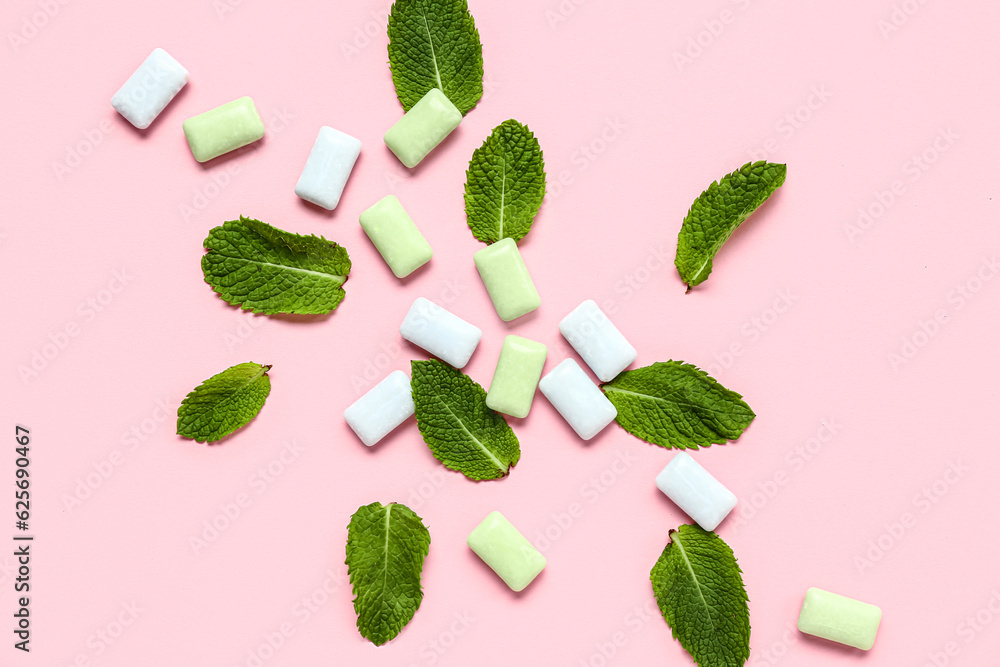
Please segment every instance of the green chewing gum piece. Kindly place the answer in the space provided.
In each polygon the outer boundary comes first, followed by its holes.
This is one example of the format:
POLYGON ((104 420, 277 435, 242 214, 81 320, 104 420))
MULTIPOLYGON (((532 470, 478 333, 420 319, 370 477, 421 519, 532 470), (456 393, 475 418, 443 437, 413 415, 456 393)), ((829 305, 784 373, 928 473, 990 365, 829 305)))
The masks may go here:
POLYGON ((529 585, 545 567, 546 559, 499 511, 493 511, 470 534, 467 539, 468 546, 515 592, 519 592, 529 585))
POLYGON ((474 261, 499 317, 504 321, 510 321, 537 309, 540 304, 540 297, 535 287, 515 241, 510 238, 504 238, 475 253, 474 261))
POLYGON ((433 88, 384 134, 384 142, 406 167, 411 168, 416 166, 459 125, 463 117, 461 113, 439 88, 433 88))
POLYGON ((881 609, 876 606, 816 588, 810 588, 806 593, 798 621, 798 628, 801 632, 864 650, 869 650, 873 646, 882 615, 881 609))
POLYGON ((508 335, 504 341, 486 399, 486 405, 493 410, 518 418, 525 418, 530 410, 547 354, 547 347, 541 343, 515 335, 508 335))
POLYGON ((193 155, 197 161, 204 162, 259 140, 264 136, 265 130, 264 125, 250 97, 243 97, 183 121, 183 130, 193 155))
POLYGON ((360 216, 359 221, 363 229, 394 274, 398 278, 405 277, 432 259, 433 250, 402 206, 397 197, 388 195, 366 210, 360 216))

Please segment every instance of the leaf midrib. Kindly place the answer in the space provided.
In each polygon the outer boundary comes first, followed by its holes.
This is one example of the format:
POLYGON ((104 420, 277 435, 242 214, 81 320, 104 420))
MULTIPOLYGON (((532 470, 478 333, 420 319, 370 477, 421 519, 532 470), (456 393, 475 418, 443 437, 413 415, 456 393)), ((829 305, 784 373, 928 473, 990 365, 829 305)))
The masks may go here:
POLYGON ((459 425, 468 437, 492 461, 501 472, 505 470, 506 466, 468 429, 463 421, 440 396, 434 397, 440 402, 443 407, 459 425))
POLYGON ((284 264, 279 264, 237 256, 225 254, 216 250, 211 251, 218 256, 257 265, 273 267, 293 272, 317 276, 323 279, 331 280, 337 283, 338 286, 343 284, 346 280, 345 276, 341 275, 311 270, 284 264))
POLYGON ((676 400, 672 400, 652 395, 624 389, 609 384, 604 386, 605 391, 613 391, 641 398, 647 398, 653 401, 665 403, 669 405, 675 405, 687 407, 693 410, 706 410, 714 413, 726 415, 731 415, 732 413, 728 411, 711 407, 707 405, 700 405, 676 400))
POLYGON ((674 543, 679 549, 685 565, 690 573, 692 580, 706 611, 711 632, 715 632, 715 626, 710 612, 711 608, 706 599, 703 592, 697 576, 683 546, 679 533, 673 537, 674 543))
POLYGON ((423 19, 428 42, 431 50, 431 58, 434 65, 435 75, 439 89, 444 93, 444 89, 436 56, 436 51, 434 45, 432 36, 426 14, 425 10, 419 10, 423 19))

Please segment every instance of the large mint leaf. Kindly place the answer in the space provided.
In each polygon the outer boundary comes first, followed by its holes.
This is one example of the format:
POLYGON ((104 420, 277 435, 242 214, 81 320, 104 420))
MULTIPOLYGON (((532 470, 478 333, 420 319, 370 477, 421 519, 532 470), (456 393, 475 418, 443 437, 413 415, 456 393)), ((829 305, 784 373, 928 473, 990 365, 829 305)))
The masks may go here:
POLYGON ((510 467, 516 464, 520 456, 519 441, 503 417, 485 405, 486 391, 469 377, 445 363, 437 360, 412 361, 411 383, 418 429, 436 458, 448 468, 461 472, 473 480, 495 479, 507 475, 510 467))
POLYGON ((205 279, 220 297, 229 303, 250 311, 263 313, 322 314, 334 310, 346 295, 343 286, 347 279, 352 265, 347 252, 342 246, 321 237, 300 235, 278 229, 263 222, 241 216, 239 220, 229 221, 211 230, 203 245, 208 251, 201 260, 205 279))
POLYGON ((785 181, 786 165, 758 161, 746 165, 715 182, 695 200, 685 218, 679 235, 675 264, 683 280, 688 286, 688 290, 706 280, 711 272, 715 255, 739 225, 743 223, 785 181))
POLYGON ((651 570, 651 584, 659 607, 675 638, 701 667, 741 667, 749 658, 750 626, 748 600, 740 569, 731 548, 713 532, 708 532, 695 525, 684 525, 670 532, 670 541, 651 570))
POLYGON ((388 18, 388 53, 391 72, 397 95, 405 111, 409 111, 431 88, 439 88, 464 115, 476 106, 483 93, 483 70, 482 47, 478 32, 465 0, 395 0, 388 18))
POLYGON ((203 382, 185 397, 178 409, 177 434, 201 442, 211 442, 219 440, 251 421, 260 411, 270 391, 270 378, 266 373, 272 366, 249 362, 233 366, 203 382))
POLYGON ((465 188, 465 206, 468 224, 476 238, 485 243, 490 244, 508 237, 518 241, 527 234, 544 198, 546 183, 542 151, 536 138, 528 128, 516 120, 509 119, 497 126, 481 146, 475 150, 468 167, 465 188))
POLYGON ((349 525, 346 549, 346 562, 355 597, 354 605, 359 633, 377 646, 392 640, 412 618, 422 601, 421 573, 424 560, 429 551, 430 535, 419 516, 403 504, 391 503, 385 506, 376 502, 359 508, 352 517, 349 525))
POLYGON ((624 372, 601 387, 618 412, 616 422, 630 433, 651 443, 670 448, 696 448, 738 439, 756 416, 739 394, 724 387, 706 373, 691 364, 671 360, 624 372))

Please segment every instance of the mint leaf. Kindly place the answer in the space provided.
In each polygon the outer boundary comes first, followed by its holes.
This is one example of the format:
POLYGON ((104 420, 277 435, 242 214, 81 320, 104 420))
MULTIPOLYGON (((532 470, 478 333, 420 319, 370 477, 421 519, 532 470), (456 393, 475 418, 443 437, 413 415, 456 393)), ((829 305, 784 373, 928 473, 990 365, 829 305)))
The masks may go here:
POLYGON ((526 126, 511 118, 497 126, 481 146, 475 150, 469 164, 464 198, 468 225, 478 240, 490 244, 508 237, 518 241, 527 234, 544 198, 546 183, 542 151, 536 138, 526 126))
POLYGON ((420 517, 403 504, 391 503, 385 506, 376 502, 362 507, 353 514, 349 525, 346 549, 346 562, 354 596, 354 606, 357 617, 357 627, 361 635, 376 645, 382 645, 394 638, 412 618, 422 600, 421 574, 424 560, 429 550, 430 536, 420 517))
POLYGON ((258 414, 270 392, 270 378, 266 373, 272 366, 249 362, 233 366, 207 379, 187 395, 178 408, 177 435, 201 442, 212 442, 217 441, 248 423, 258 414))
POLYGON ((431 88, 439 88, 465 116, 476 105, 483 93, 483 69, 482 46, 478 32, 465 0, 395 0, 388 18, 388 53, 391 72, 397 95, 405 111, 409 111, 431 88))
POLYGON ((487 407, 485 402, 486 391, 470 378, 446 363, 436 360, 412 361, 411 383, 418 429, 434 455, 446 467, 461 472, 472 480, 496 479, 507 475, 510 467, 516 464, 520 456, 519 441, 502 415, 487 407))
POLYGON ((653 444, 669 448, 696 448, 738 439, 756 416, 738 393, 727 389, 706 373, 691 364, 671 360, 667 362, 658 362, 646 367, 625 371, 601 387, 618 412, 616 422, 630 433, 653 444))
POLYGON ((679 236, 675 264, 683 280, 688 286, 688 290, 706 280, 711 272, 713 258, 737 227, 747 219, 785 181, 786 165, 759 161, 754 163, 748 163, 736 171, 711 184, 693 203, 684 220, 679 236))
POLYGON ((749 659, 750 628, 748 600, 740 569, 731 548, 718 536, 695 525, 683 525, 669 533, 671 540, 652 569, 650 576, 657 603, 675 638, 701 667, 740 667, 749 659))
POLYGON ((262 313, 322 314, 334 310, 346 295, 343 287, 352 266, 347 251, 341 246, 322 237, 300 235, 278 229, 263 222, 241 216, 239 220, 229 221, 211 230, 203 243, 208 252, 202 259, 202 267, 206 281, 223 300, 247 310, 262 313))

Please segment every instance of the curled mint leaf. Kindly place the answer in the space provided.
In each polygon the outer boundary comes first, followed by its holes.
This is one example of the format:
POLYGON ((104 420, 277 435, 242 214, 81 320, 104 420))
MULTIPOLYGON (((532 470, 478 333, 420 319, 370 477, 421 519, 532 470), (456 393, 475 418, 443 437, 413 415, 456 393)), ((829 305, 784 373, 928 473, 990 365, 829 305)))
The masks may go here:
POLYGON ((652 569, 650 577, 657 603, 674 636, 700 667, 739 667, 745 664, 750 654, 750 628, 748 598, 737 561, 730 547, 718 536, 695 525, 681 525, 678 529, 670 531, 670 541, 652 569))
POLYGON ((520 456, 519 441, 502 415, 485 406, 486 391, 470 378, 446 363, 436 360, 416 360, 411 363, 411 384, 418 429, 434 455, 446 467, 461 472, 472 480, 496 479, 507 475, 511 466, 516 464, 520 456))
POLYGON ((679 235, 675 264, 683 281, 688 285, 688 291, 707 279, 713 268, 713 258, 735 230, 786 180, 786 165, 758 161, 744 166, 710 185, 693 203, 685 218, 679 235))
POLYGON ((361 635, 376 645, 381 645, 393 639, 412 618, 419 607, 423 597, 421 577, 424 560, 429 553, 430 535, 421 518, 406 506, 395 502, 386 505, 376 502, 359 508, 351 517, 346 548, 346 562, 354 596, 354 606, 357 617, 357 627, 361 635))
POLYGON ((177 435, 201 442, 213 442, 221 439, 250 422, 260 411, 270 391, 270 379, 267 373, 272 366, 248 362, 233 366, 207 379, 187 395, 178 408, 177 435))
POLYGON ((321 314, 333 311, 345 297, 344 285, 350 272, 351 262, 347 252, 343 247, 322 237, 300 235, 278 229, 261 221, 241 216, 239 220, 229 221, 211 230, 203 243, 208 252, 202 257, 202 267, 205 279, 216 293, 228 303, 259 313, 321 314))
POLYGON ((483 93, 483 69, 482 46, 478 32, 465 0, 396 0, 393 4, 388 19, 388 52, 390 68, 397 95, 405 111, 409 111, 431 88, 439 88, 464 116, 476 106, 483 93))
POLYGON ((527 234, 544 198, 546 183, 543 155, 539 144, 531 130, 516 120, 509 119, 497 126, 481 146, 475 150, 469 164, 464 198, 468 225, 478 240, 490 244, 508 237, 517 242, 527 234))
POLYGON ((706 373, 691 364, 671 360, 666 362, 658 362, 646 367, 626 371, 601 387, 605 394, 618 411, 616 422, 630 433, 648 442, 668 448, 698 448, 738 439, 756 416, 739 394, 724 387, 706 373))

